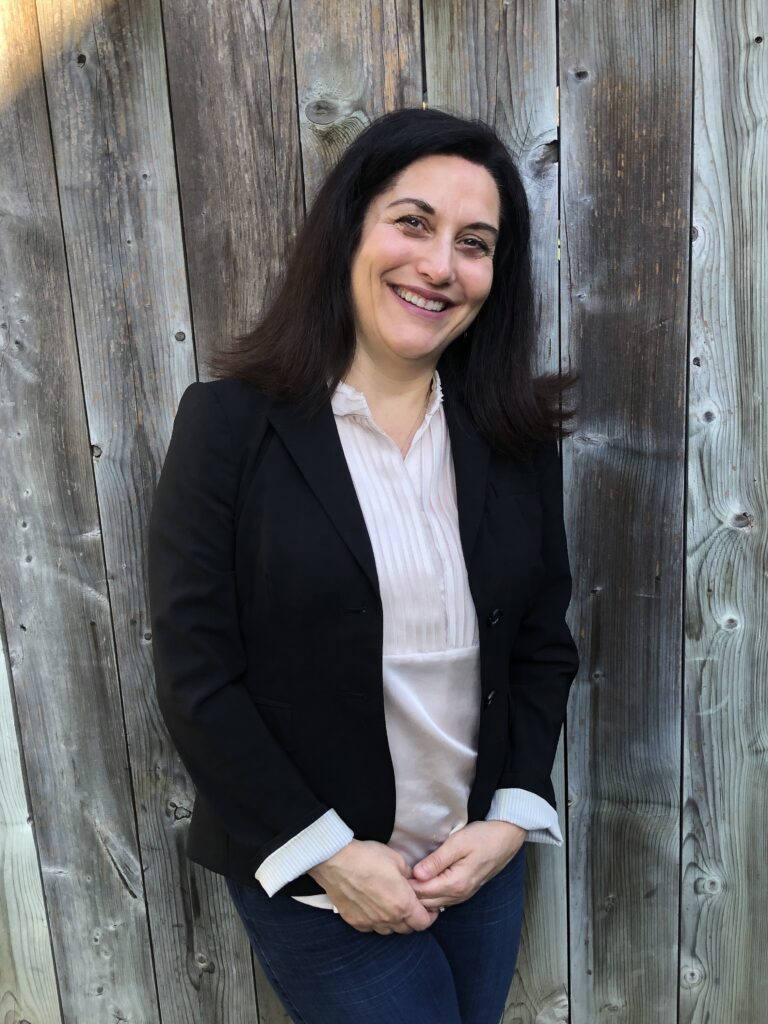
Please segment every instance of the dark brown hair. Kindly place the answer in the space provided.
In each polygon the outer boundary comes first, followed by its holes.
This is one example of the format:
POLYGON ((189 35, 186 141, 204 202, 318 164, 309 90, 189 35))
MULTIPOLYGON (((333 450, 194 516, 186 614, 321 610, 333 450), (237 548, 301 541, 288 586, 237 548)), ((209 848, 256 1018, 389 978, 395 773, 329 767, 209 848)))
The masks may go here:
POLYGON ((255 328, 235 338, 236 348, 219 348, 205 361, 212 375, 252 381, 271 398, 298 403, 309 416, 320 408, 349 369, 355 352, 355 330, 350 291, 351 267, 369 204, 392 185, 409 163, 433 154, 457 155, 488 169, 498 187, 501 214, 491 291, 468 329, 448 345, 437 364, 444 386, 459 394, 479 432, 498 451, 527 454, 533 443, 568 434, 559 423, 573 417, 576 411, 561 409, 563 393, 578 381, 578 372, 533 376, 536 347, 535 305, 530 253, 530 214, 524 186, 513 159, 494 131, 485 122, 461 118, 438 109, 402 108, 377 118, 353 140, 326 178, 294 242, 283 277, 255 328))

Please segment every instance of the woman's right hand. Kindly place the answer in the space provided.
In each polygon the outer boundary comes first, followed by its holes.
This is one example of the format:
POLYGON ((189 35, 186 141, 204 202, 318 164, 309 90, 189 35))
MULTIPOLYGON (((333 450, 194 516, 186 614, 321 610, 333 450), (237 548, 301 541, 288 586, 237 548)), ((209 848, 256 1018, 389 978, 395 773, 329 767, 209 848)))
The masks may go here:
POLYGON ((357 930, 388 934, 392 932, 405 933, 427 929, 436 919, 438 911, 425 908, 406 880, 413 874, 402 855, 380 842, 353 840, 336 854, 307 871, 326 891, 343 919, 357 930))

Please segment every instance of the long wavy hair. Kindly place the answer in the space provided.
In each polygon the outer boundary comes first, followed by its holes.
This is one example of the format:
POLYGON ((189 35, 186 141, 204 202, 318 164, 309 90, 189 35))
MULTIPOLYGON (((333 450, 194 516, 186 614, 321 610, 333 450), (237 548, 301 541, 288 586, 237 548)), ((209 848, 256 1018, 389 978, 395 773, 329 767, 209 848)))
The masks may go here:
POLYGON ((479 432, 494 449, 511 454, 527 454, 536 443, 569 434, 561 425, 576 414, 563 408, 563 393, 578 381, 578 372, 535 374, 536 324, 530 250, 530 212, 522 180, 509 152, 494 131, 481 120, 465 119, 434 108, 401 108, 377 118, 356 137, 326 177, 294 241, 284 272, 257 323, 248 333, 234 337, 235 347, 218 347, 205 361, 213 377, 232 377, 253 382, 272 399, 297 403, 309 417, 319 410, 351 366, 355 350, 355 328, 351 296, 351 268, 367 210, 374 199, 393 185, 406 167, 418 159, 437 154, 455 155, 486 168, 496 183, 500 199, 500 229, 495 251, 492 289, 465 333, 451 341, 436 364, 445 388, 459 396, 479 432))

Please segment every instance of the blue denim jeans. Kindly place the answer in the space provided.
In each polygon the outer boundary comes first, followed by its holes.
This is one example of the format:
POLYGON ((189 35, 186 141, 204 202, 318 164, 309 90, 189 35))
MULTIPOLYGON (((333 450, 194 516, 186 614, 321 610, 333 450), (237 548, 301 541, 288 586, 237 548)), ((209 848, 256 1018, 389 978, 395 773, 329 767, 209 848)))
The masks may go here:
POLYGON ((357 931, 333 911, 303 904, 280 892, 269 898, 261 888, 246 886, 227 878, 226 884, 258 960, 294 1024, 452 1024, 499 1024, 515 968, 522 924, 524 899, 525 845, 513 859, 466 902, 447 907, 426 931, 385 934, 357 931))

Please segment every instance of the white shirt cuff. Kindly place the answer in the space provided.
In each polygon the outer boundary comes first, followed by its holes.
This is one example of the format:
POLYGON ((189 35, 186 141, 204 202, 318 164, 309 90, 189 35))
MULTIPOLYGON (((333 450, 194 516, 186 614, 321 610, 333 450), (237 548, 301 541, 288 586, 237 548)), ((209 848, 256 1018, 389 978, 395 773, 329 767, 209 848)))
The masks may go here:
POLYGON ((354 834, 334 810, 330 809, 308 826, 266 857, 255 873, 255 877, 270 897, 281 888, 310 869, 338 852, 354 838, 354 834))
POLYGON ((556 810, 547 801, 535 794, 523 789, 513 788, 497 789, 493 797, 490 808, 485 820, 504 820, 528 830, 526 841, 562 846, 563 838, 560 829, 556 810))

